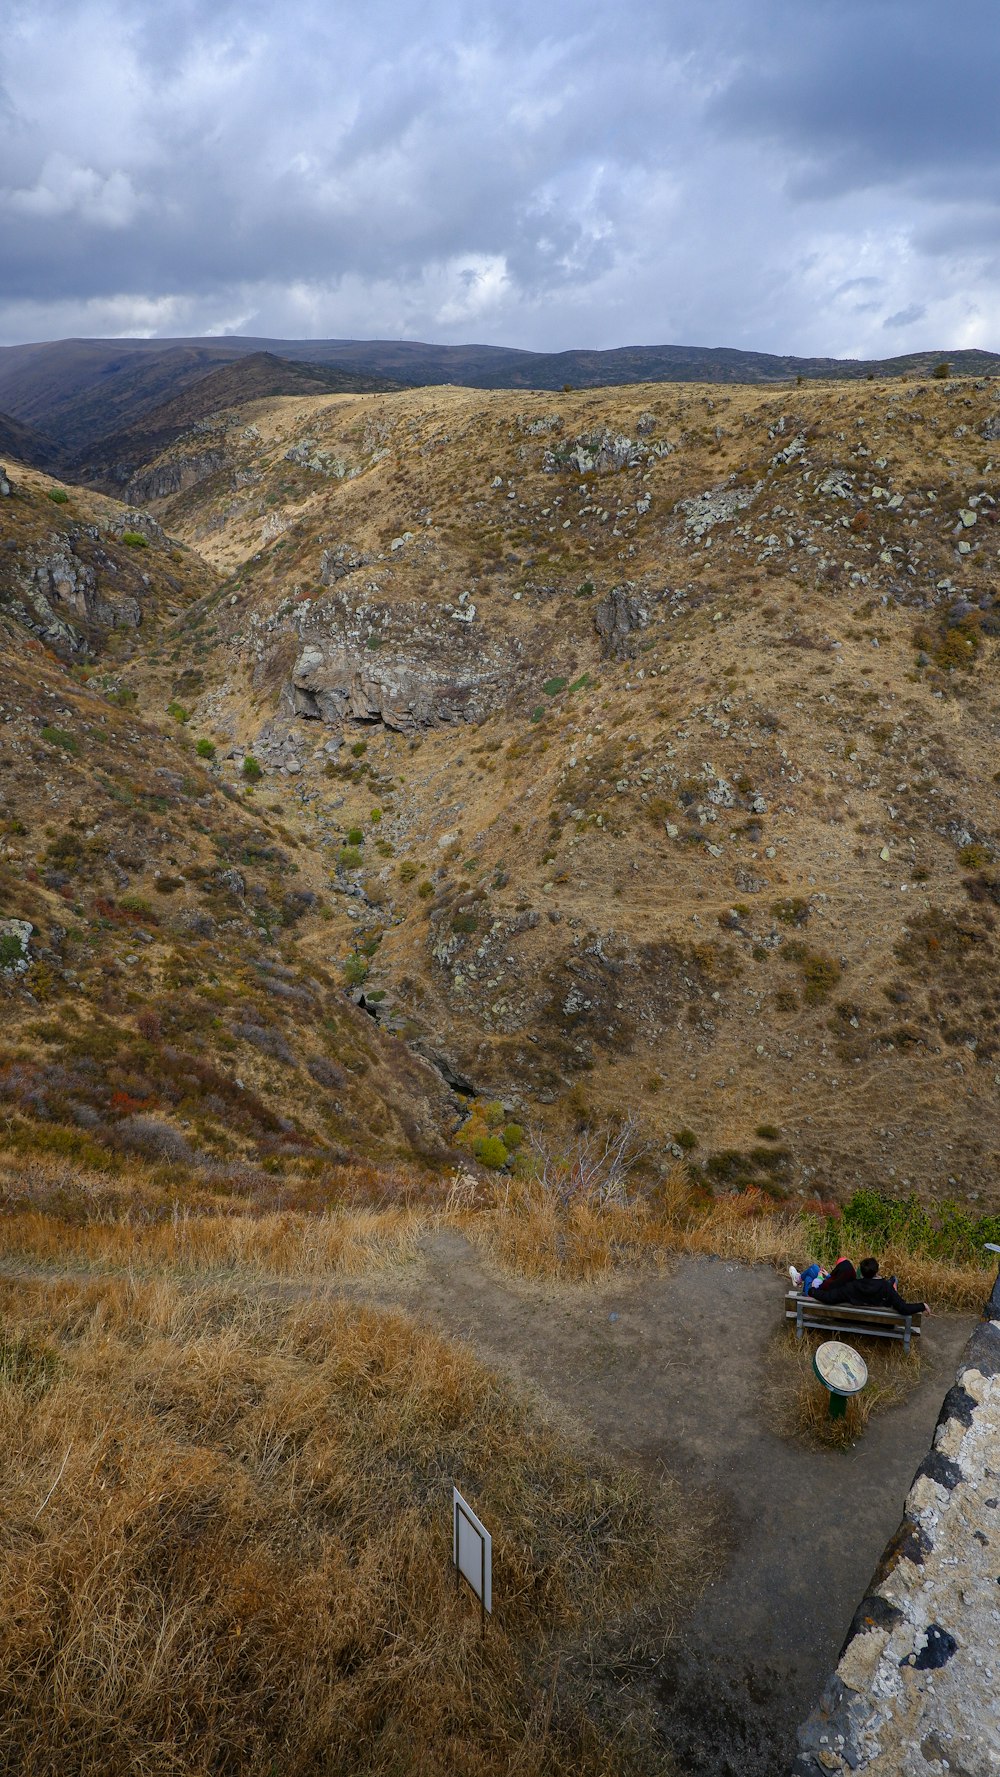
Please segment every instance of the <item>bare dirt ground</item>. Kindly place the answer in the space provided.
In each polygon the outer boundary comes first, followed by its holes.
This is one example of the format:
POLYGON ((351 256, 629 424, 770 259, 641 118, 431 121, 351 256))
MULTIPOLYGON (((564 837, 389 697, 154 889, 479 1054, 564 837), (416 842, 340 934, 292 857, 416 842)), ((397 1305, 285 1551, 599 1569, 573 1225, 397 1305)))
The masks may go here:
MULTIPOLYGON (((778 1777, 792 1764, 795 1732, 836 1660, 853 1614, 884 1546, 898 1525, 905 1494, 930 1441, 938 1411, 973 1322, 962 1315, 934 1315, 925 1325, 920 1380, 905 1402, 871 1423, 860 1444, 847 1452, 813 1449, 778 1436, 769 1423, 763 1385, 770 1343, 781 1316, 782 1281, 771 1270, 710 1259, 684 1257, 668 1275, 617 1279, 596 1288, 552 1288, 496 1276, 460 1236, 438 1233, 428 1239, 402 1290, 407 1306, 529 1385, 594 1445, 651 1473, 671 1472, 716 1501, 727 1546, 722 1576, 706 1590, 666 1666, 653 1675, 662 1709, 663 1735, 685 1777, 778 1777)), ((379 1298, 400 1301, 396 1279, 379 1298)))
MULTIPOLYGON (((674 1474, 714 1509, 721 1545, 722 1571, 706 1588, 666 1659, 623 1675, 623 1682, 649 1684, 656 1695, 663 1743, 683 1777, 783 1777, 794 1756, 795 1733, 832 1668, 879 1556, 899 1523, 904 1499, 974 1321, 966 1315, 938 1314, 925 1323, 919 1380, 905 1401, 871 1422, 859 1444, 845 1451, 814 1448, 778 1435, 770 1423, 766 1385, 784 1289, 774 1270, 710 1258, 682 1257, 668 1273, 613 1278, 597 1286, 538 1285, 496 1273, 460 1234, 438 1230, 424 1237, 414 1260, 371 1279, 330 1279, 330 1291, 405 1309, 434 1328, 467 1341, 484 1360, 511 1374, 569 1434, 650 1475, 674 1474)), ((325 1286, 310 1282, 256 1284, 262 1294, 314 1294, 325 1286)), ((48 1273, 84 1282, 91 1272, 48 1273)))

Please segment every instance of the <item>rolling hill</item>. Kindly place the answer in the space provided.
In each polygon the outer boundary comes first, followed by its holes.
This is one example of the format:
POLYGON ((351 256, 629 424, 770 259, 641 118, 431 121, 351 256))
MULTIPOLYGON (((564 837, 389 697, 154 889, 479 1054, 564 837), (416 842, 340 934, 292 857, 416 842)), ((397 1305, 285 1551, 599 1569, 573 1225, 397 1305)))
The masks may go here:
POLYGON ((854 379, 926 375, 940 361, 948 360, 958 375, 990 375, 1000 369, 1000 356, 985 351, 927 352, 871 362, 778 355, 726 348, 646 346, 541 353, 487 345, 446 346, 407 340, 272 340, 231 336, 183 340, 156 339, 70 340, 0 348, 0 408, 53 437, 82 464, 98 439, 131 429, 140 419, 221 365, 260 353, 412 386, 444 384, 482 388, 561 390, 567 384, 581 388, 647 382, 779 383, 797 379, 854 379))
MULTIPOLYGON (((77 467, 82 480, 116 494, 141 478, 141 470, 180 436, 213 417, 270 396, 337 394, 387 391, 396 386, 390 379, 324 366, 281 359, 262 351, 225 363, 185 384, 180 394, 144 413, 128 427, 86 448, 77 467)), ((140 485, 136 497, 146 498, 140 485)))

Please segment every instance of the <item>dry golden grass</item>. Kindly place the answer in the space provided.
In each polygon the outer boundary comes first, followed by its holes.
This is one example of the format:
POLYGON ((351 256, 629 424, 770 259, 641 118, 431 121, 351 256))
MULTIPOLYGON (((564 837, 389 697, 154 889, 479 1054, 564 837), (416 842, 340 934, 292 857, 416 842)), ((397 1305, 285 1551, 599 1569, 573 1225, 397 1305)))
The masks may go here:
MULTIPOLYGON (((583 1195, 564 1202, 535 1181, 515 1181, 494 1187, 484 1207, 461 1212, 461 1225, 501 1269, 521 1276, 568 1281, 595 1279, 621 1268, 650 1263, 664 1264, 676 1253, 714 1255, 748 1265, 771 1264, 779 1271, 805 1258, 813 1226, 799 1212, 752 1189, 711 1200, 693 1189, 683 1167, 674 1167, 650 1196, 604 1206, 583 1195)), ((977 1313, 990 1292, 995 1273, 989 1265, 956 1263, 888 1247, 877 1252, 884 1275, 898 1274, 904 1292, 942 1310, 977 1313)))
POLYGON ((58 1268, 140 1273, 165 1271, 173 1274, 232 1273, 262 1278, 314 1278, 333 1274, 355 1276, 411 1255, 427 1219, 413 1209, 359 1210, 346 1208, 312 1216, 299 1213, 211 1215, 180 1211, 169 1221, 139 1228, 125 1220, 68 1225, 39 1210, 26 1210, 0 1221, 0 1256, 58 1268))
POLYGON ((858 1395, 848 1398, 845 1415, 834 1420, 829 1413, 829 1394, 815 1375, 812 1358, 824 1334, 806 1332, 800 1342, 791 1328, 783 1328, 772 1342, 765 1388, 775 1426, 786 1436, 795 1436, 823 1446, 845 1448, 855 1444, 873 1417, 902 1402, 919 1382, 921 1361, 918 1341, 906 1355, 898 1342, 863 1340, 861 1350, 868 1369, 869 1382, 858 1395))
MULTIPOLYGON (((677 1253, 710 1254, 748 1264, 771 1264, 779 1271, 807 1257, 816 1224, 796 1209, 751 1189, 709 1200, 678 1164, 648 1194, 601 1204, 593 1193, 562 1198, 535 1179, 512 1178, 480 1186, 470 1194, 400 1168, 340 1167, 320 1194, 321 1203, 333 1192, 341 1201, 315 1209, 316 1181, 292 1176, 267 1185, 301 1207, 272 1210, 250 1196, 222 1196, 196 1175, 164 1185, 150 1168, 132 1163, 121 1177, 91 1172, 65 1159, 0 1160, 0 1263, 74 1271, 282 1279, 361 1276, 413 1258, 421 1235, 435 1224, 459 1227, 502 1271, 525 1277, 586 1283, 622 1269, 665 1264, 677 1253)), ((898 1273, 903 1291, 943 1310, 978 1313, 993 1284, 991 1266, 950 1262, 889 1246, 875 1249, 885 1274, 898 1273)))
POLYGON ((11 1286, 0 1364, 0 1766, 37 1777, 239 1773, 244 1777, 336 1772, 473 1776, 661 1771, 610 1674, 617 1652, 650 1606, 663 1634, 707 1574, 706 1525, 669 1486, 654 1500, 638 1479, 582 1463, 467 1351, 417 1329, 403 1317, 316 1300, 290 1308, 217 1288, 181 1293, 166 1280, 24 1283, 11 1286), (456 1594, 450 1563, 450 1483, 460 1483, 493 1528, 495 1616, 482 1643, 472 1601, 456 1594), (601 1728, 584 1704, 597 1693, 601 1728))

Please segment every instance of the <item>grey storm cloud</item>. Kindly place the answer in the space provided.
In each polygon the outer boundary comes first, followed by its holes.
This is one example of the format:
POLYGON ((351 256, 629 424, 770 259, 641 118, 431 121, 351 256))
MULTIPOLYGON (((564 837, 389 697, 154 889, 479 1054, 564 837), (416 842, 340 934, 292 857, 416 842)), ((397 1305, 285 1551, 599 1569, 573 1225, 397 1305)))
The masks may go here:
POLYGON ((1000 18, 976 0, 946 37, 938 0, 709 1, 684 9, 644 0, 617 14, 595 0, 429 0, 419 9, 396 0, 288 0, 283 10, 256 0, 9 0, 0 49, 0 340, 74 333, 242 331, 280 335, 404 335, 553 347, 671 341, 857 354, 882 350, 887 327, 897 348, 996 342, 1000 321, 996 274, 998 129, 990 83, 1000 47, 1000 18))

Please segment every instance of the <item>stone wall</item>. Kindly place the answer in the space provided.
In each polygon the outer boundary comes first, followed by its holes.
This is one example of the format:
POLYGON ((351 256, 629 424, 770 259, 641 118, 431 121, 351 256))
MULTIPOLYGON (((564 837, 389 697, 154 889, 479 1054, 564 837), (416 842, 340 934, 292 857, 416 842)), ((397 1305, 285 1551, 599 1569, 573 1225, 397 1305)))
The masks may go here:
POLYGON ((832 1772, 861 1772, 876 1777, 997 1777, 1000 1772, 1000 1277, 981 1323, 968 1343, 955 1383, 945 1398, 930 1453, 920 1465, 906 1501, 902 1524, 887 1548, 852 1623, 838 1667, 799 1736, 800 1750, 791 1777, 819 1777, 832 1772))

